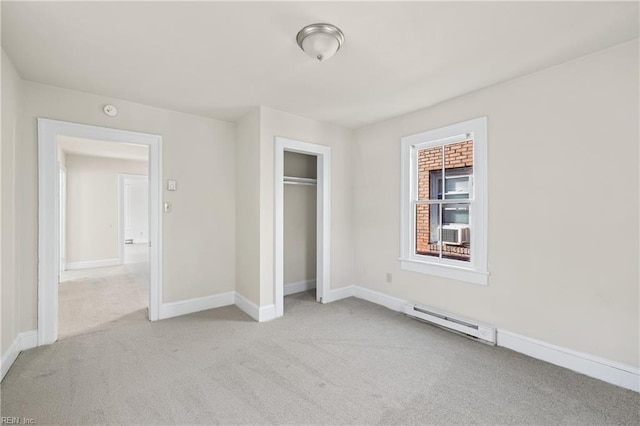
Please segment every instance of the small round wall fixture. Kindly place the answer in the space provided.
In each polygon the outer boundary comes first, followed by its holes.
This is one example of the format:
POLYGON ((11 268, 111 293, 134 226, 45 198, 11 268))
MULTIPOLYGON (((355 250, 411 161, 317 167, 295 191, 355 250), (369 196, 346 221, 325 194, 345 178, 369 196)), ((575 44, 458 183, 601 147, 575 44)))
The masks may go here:
POLYGON ((311 57, 320 61, 326 60, 334 55, 344 43, 344 35, 341 30, 332 24, 322 23, 308 25, 299 31, 296 38, 297 42, 301 49, 311 57))
POLYGON ((105 105, 103 108, 104 113, 108 116, 111 117, 115 117, 118 113, 118 112, 117 108, 113 105, 105 105))

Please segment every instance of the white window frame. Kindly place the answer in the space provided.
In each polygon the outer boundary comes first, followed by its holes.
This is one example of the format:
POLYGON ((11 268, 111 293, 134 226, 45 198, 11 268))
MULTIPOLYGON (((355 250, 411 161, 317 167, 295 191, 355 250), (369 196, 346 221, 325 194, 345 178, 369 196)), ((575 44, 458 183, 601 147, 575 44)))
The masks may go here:
POLYGON ((401 269, 453 279, 476 284, 487 285, 488 281, 487 248, 487 229, 488 225, 487 214, 487 167, 488 163, 487 148, 487 116, 401 138, 401 233, 400 237, 401 249, 400 259, 401 269), (412 203, 417 194, 417 152, 422 149, 469 140, 469 134, 473 142, 473 173, 469 224, 471 229, 470 239, 471 257, 470 262, 451 259, 446 259, 417 254, 415 250, 415 213, 412 203))

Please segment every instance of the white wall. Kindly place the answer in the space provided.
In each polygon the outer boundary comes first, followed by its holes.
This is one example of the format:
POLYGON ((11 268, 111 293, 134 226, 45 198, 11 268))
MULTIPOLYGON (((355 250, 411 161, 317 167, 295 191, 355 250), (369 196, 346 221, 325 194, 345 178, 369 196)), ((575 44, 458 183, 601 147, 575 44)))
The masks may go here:
POLYGON ((357 132, 355 148, 354 193, 356 283, 364 287, 480 320, 522 335, 639 367, 639 279, 638 272, 639 128, 638 40, 443 103, 437 106, 362 128, 357 132), (399 270, 399 241, 400 137, 482 116, 488 116, 489 156, 489 286, 481 286, 399 270), (386 272, 393 272, 393 283, 385 283, 386 272))
POLYGON ((331 289, 353 285, 352 212, 352 165, 351 154, 353 134, 351 130, 338 126, 319 122, 262 106, 260 112, 260 288, 260 306, 274 304, 274 217, 275 137, 279 136, 301 141, 331 146, 331 289))
POLYGON ((24 105, 19 134, 20 144, 17 153, 17 180, 19 184, 18 215, 21 219, 18 230, 21 236, 20 259, 18 263, 20 282, 20 331, 36 329, 37 295, 37 139, 36 117, 40 117, 163 135, 163 180, 172 179, 178 180, 178 191, 172 192, 164 191, 163 198, 173 204, 173 211, 163 215, 163 276, 164 282, 163 295, 164 303, 233 291, 235 279, 235 128, 234 124, 86 93, 66 90, 24 81, 24 105), (104 104, 115 104, 119 110, 118 117, 109 118, 101 112, 104 104))
POLYGON ((238 121, 236 166, 237 190, 237 280, 236 291, 260 307, 274 304, 274 213, 275 137, 279 136, 329 146, 332 150, 331 212, 332 216, 331 289, 353 284, 352 263, 348 258, 352 255, 351 190, 351 146, 353 131, 341 127, 323 123, 264 107, 259 107, 238 121))
POLYGON ((15 154, 18 143, 17 130, 18 122, 22 105, 22 82, 16 70, 7 55, 2 49, 1 68, 1 118, 2 122, 0 158, 0 180, 1 184, 0 211, 0 244, 1 312, 0 316, 1 326, 0 352, 3 357, 20 330, 18 324, 18 311, 17 306, 19 298, 18 283, 18 272, 15 267, 17 259, 16 250, 20 242, 19 235, 16 228, 19 219, 16 214, 16 199, 15 154))
POLYGON ((258 306, 260 303, 260 220, 259 216, 260 206, 260 112, 259 107, 255 109, 239 120, 237 124, 236 157, 236 230, 236 292, 258 306))
POLYGON ((118 173, 148 175, 148 162, 66 154, 67 178, 67 248, 66 259, 68 263, 119 259, 119 200, 118 173))
POLYGON ((124 178, 124 184, 126 188, 122 190, 125 194, 123 209, 125 226, 124 233, 124 238, 133 240, 134 243, 148 243, 149 237, 149 190, 148 179, 140 179, 124 178))
MULTIPOLYGON (((316 279, 316 257, 317 187, 304 185, 284 185, 283 215, 284 219, 284 266, 283 271, 285 284, 307 281, 316 279)), ((289 152, 284 152, 284 176, 316 178, 317 174, 317 160, 315 156, 289 152)))

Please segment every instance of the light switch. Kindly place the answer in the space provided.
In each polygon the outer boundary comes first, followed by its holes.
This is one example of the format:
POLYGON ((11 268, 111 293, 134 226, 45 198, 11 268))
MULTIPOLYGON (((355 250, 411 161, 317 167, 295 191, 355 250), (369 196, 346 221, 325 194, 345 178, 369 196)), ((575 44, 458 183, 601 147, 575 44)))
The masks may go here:
POLYGON ((172 210, 172 204, 169 202, 164 202, 163 204, 163 208, 165 213, 170 213, 172 210))
POLYGON ((176 191, 177 189, 177 181, 175 180, 168 180, 167 183, 167 190, 170 191, 176 191))

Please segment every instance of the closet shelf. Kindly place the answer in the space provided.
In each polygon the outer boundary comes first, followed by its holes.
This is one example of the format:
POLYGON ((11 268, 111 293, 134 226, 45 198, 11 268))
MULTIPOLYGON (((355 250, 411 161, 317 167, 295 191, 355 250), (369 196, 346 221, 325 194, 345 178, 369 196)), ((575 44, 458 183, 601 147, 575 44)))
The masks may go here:
POLYGON ((284 176, 283 181, 284 184, 305 185, 317 185, 317 179, 313 178, 292 177, 288 176, 284 176))

